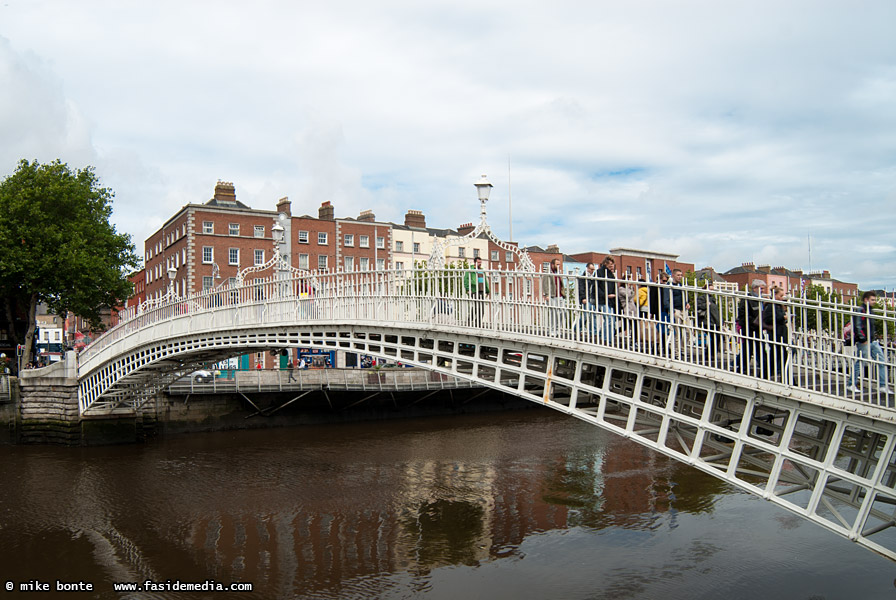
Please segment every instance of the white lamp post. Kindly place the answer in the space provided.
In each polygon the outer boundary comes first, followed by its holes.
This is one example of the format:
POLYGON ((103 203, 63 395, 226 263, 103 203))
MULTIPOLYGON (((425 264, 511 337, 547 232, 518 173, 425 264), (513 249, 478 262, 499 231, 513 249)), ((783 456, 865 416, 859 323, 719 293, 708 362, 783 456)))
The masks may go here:
POLYGON ((167 273, 169 281, 168 295, 172 297, 174 296, 174 281, 177 273, 177 269, 173 266, 171 266, 167 269, 167 273))
POLYGON ((485 224, 486 214, 486 203, 489 197, 490 191, 493 186, 487 179, 486 175, 483 174, 480 180, 474 183, 474 185, 477 189, 478 195, 481 205, 481 222, 485 224))
POLYGON ((282 246, 285 240, 285 229, 279 222, 275 222, 271 229, 273 241, 273 250, 277 259, 277 268, 278 272, 282 270, 282 246))

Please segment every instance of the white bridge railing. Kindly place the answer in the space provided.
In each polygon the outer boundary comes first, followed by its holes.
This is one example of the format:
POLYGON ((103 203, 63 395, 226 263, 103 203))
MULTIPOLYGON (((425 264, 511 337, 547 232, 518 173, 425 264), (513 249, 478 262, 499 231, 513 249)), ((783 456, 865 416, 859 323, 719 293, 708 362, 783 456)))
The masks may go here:
POLYGON ((251 315, 244 323, 280 325, 365 322, 426 325, 483 334, 502 332, 531 342, 534 335, 546 344, 571 343, 599 354, 604 347, 729 372, 758 380, 770 380, 794 387, 885 407, 894 400, 885 387, 894 383, 894 314, 886 306, 876 311, 873 321, 882 355, 855 361, 853 346, 843 344, 842 330, 855 314, 856 306, 799 298, 782 300, 680 286, 576 276, 499 271, 481 272, 488 289, 471 270, 450 268, 439 270, 420 268, 410 270, 292 274, 283 273, 183 297, 169 297, 120 313, 120 323, 99 337, 80 354, 79 363, 93 370, 92 360, 105 348, 152 325, 216 312, 251 315), (638 302, 640 288, 646 288, 646 302, 638 302), (550 288, 562 291, 560 296, 550 297, 550 288), (605 300, 615 287, 616 300, 605 300), (854 384, 861 392, 847 390, 854 384))

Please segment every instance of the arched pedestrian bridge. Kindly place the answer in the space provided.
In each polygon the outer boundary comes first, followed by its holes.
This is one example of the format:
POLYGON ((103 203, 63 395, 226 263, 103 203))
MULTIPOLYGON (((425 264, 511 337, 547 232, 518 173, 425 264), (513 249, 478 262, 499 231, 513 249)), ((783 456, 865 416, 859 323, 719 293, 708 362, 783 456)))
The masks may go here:
MULTIPOLYGON (((844 347, 839 334, 852 308, 802 300, 762 301, 761 313, 785 315, 767 330, 735 327, 735 319, 746 296, 683 287, 686 310, 667 317, 623 305, 612 315, 593 310, 587 294, 584 303, 577 297, 584 278, 513 272, 487 272, 489 294, 470 295, 464 270, 414 270, 332 274, 286 273, 184 298, 172 295, 121 316, 123 321, 86 348, 78 357, 80 411, 85 416, 139 411, 161 388, 194 369, 249 352, 298 347, 333 349, 386 358, 464 379, 528 399, 633 440, 761 496, 896 561, 896 413, 891 395, 876 387, 879 373, 893 375, 893 362, 853 363, 850 348, 844 347), (547 298, 541 293, 551 286, 563 286, 567 299, 547 298), (717 307, 719 326, 692 307, 717 307), (863 393, 847 392, 853 370, 863 393)), ((893 315, 881 315, 879 322, 892 332, 893 315)), ((670 293, 672 287, 659 285, 654 298, 670 293)))

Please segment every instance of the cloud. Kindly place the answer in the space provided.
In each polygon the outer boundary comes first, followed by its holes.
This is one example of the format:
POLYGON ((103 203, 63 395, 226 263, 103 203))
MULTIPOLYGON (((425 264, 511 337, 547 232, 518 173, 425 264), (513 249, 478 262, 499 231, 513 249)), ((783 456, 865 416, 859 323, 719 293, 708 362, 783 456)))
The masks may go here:
POLYGON ((0 127, 6 144, 0 150, 5 172, 24 156, 96 165, 102 180, 116 190, 115 221, 141 241, 185 203, 207 201, 217 178, 235 182, 239 199, 255 207, 272 209, 279 197, 290 196, 295 213, 315 214, 321 201, 330 199, 341 217, 372 208, 378 218, 401 222, 406 209, 423 209, 430 226, 451 227, 479 218, 473 182, 485 172, 495 185, 488 211, 496 234, 509 237, 509 196, 513 203, 513 238, 526 244, 558 244, 568 253, 622 246, 678 253, 687 261, 724 270, 750 260, 807 269, 811 265, 867 286, 896 286, 892 232, 896 223, 896 52, 891 31, 896 5, 885 0, 846 5, 839 2, 566 2, 335 2, 311 6, 284 2, 154 3, 153 8, 85 1, 75 5, 65 2, 13 3, 0 11, 0 127))

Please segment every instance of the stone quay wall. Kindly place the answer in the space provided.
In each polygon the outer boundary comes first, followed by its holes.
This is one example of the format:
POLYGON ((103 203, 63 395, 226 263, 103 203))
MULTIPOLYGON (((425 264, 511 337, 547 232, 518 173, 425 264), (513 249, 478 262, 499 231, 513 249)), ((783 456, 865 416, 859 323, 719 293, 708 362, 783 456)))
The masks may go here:
POLYGON ((528 408, 534 406, 525 400, 418 369, 396 370, 391 376, 360 369, 351 373, 310 373, 293 383, 286 372, 242 373, 235 377, 198 385, 183 382, 164 390, 135 413, 112 416, 83 416, 79 415, 76 355, 69 352, 64 360, 44 368, 22 372, 20 378, 6 378, 10 393, 0 398, 0 443, 37 444, 84 446, 142 442, 152 437, 196 432, 364 421, 528 408))

